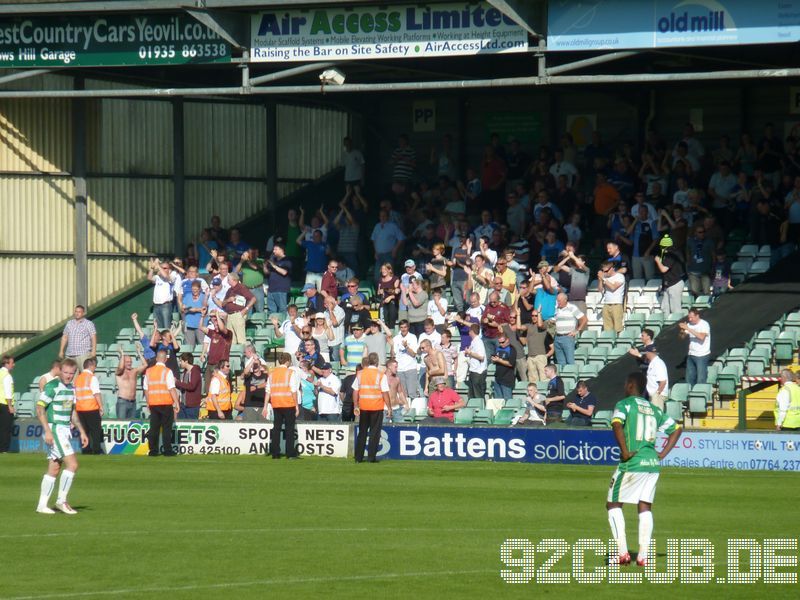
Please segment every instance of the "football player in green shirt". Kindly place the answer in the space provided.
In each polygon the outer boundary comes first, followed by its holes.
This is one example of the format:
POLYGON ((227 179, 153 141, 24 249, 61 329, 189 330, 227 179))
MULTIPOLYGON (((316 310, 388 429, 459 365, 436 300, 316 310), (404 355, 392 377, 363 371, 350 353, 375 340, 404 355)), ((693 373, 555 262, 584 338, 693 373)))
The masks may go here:
POLYGON ((618 561, 620 565, 630 564, 631 560, 627 546, 624 515, 622 509, 623 503, 638 504, 639 522, 639 550, 636 563, 640 566, 646 565, 653 528, 653 519, 651 510, 660 468, 660 461, 672 450, 681 434, 680 426, 672 419, 642 396, 646 383, 645 375, 637 371, 627 377, 625 388, 626 397, 616 404, 612 420, 612 429, 620 450, 620 462, 612 478, 607 500, 608 516, 612 534, 618 545, 618 561), (661 452, 655 451, 656 431, 662 431, 669 436, 661 452))

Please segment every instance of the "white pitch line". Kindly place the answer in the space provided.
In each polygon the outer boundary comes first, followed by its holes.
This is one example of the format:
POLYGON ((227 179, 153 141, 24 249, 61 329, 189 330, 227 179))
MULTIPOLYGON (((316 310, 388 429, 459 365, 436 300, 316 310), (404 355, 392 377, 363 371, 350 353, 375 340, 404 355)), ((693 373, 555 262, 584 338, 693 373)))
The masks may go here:
POLYGON ((43 600, 59 598, 69 598, 95 596, 111 596, 125 594, 132 594, 191 591, 200 590, 224 589, 259 586, 288 585, 366 581, 412 577, 446 577, 459 575, 480 574, 492 573, 498 575, 498 570, 479 570, 445 571, 398 573, 390 573, 332 577, 295 578, 281 579, 269 579, 211 584, 198 584, 192 585, 118 589, 20 596, 7 596, 0 598, 0 600, 43 600))

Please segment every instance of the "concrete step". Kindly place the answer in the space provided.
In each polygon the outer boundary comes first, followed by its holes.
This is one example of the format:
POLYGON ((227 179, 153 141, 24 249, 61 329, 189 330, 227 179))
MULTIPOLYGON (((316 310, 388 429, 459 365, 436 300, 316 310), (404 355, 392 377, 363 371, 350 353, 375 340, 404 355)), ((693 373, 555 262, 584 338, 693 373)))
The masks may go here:
MULTIPOLYGON (((701 429, 709 429, 732 430, 737 428, 738 424, 738 416, 717 416, 713 418, 709 417, 706 418, 694 419, 690 427, 701 429)), ((747 425, 748 429, 763 430, 767 430, 774 429, 774 422, 771 418, 769 419, 748 420, 747 425)))

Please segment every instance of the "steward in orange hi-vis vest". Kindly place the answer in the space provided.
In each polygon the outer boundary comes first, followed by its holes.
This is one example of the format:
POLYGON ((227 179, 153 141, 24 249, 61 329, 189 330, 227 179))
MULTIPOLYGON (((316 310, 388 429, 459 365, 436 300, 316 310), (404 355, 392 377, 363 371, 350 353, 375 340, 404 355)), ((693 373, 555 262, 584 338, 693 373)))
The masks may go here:
POLYGON ((379 358, 376 353, 370 353, 367 358, 367 366, 361 370, 353 384, 354 413, 359 418, 358 431, 355 447, 355 459, 358 463, 363 462, 366 449, 369 462, 378 462, 377 455, 385 409, 390 419, 392 415, 391 403, 389 401, 389 387, 386 374, 378 368, 379 358), (369 443, 367 448, 367 439, 369 435, 369 443))
POLYGON ((93 372, 88 370, 84 370, 75 378, 74 385, 76 402, 75 409, 80 412, 100 410, 100 406, 91 388, 91 382, 94 376, 93 372))
POLYGON ((165 406, 173 404, 173 399, 167 386, 167 379, 170 371, 164 364, 158 363, 146 370, 145 376, 147 387, 147 403, 149 407, 156 406, 165 406))
MULTIPOLYGON (((278 365, 269 375, 267 386, 267 397, 273 412, 273 426, 270 442, 270 453, 273 459, 279 459, 281 455, 281 443, 283 440, 285 447, 285 454, 287 458, 297 458, 296 433, 296 420, 300 410, 297 402, 300 385, 300 378, 297 372, 290 367, 293 358, 287 353, 283 352, 278 355, 278 365)), ((265 416, 267 408, 265 403, 265 416)))
POLYGON ((150 415, 148 436, 149 456, 158 456, 161 452, 165 456, 174 456, 176 452, 173 446, 172 437, 172 431, 176 415, 179 410, 179 405, 174 373, 165 364, 168 355, 165 350, 159 350, 156 355, 156 364, 146 370, 144 382, 150 415), (163 448, 159 443, 160 439, 163 444, 163 448))
POLYGON ((103 454, 103 435, 101 419, 103 412, 99 384, 96 379, 94 371, 97 361, 93 356, 84 360, 84 369, 74 378, 75 408, 79 420, 90 443, 81 449, 83 454, 103 454))

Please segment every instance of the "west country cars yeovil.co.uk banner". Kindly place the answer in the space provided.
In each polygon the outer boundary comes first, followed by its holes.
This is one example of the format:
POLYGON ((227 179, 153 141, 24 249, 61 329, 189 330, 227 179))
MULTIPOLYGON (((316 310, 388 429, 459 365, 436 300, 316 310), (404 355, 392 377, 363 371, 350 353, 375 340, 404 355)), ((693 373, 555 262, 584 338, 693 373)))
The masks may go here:
POLYGON ((447 56, 525 52, 528 47, 527 32, 512 20, 486 2, 464 3, 400 6, 386 5, 345 10, 329 8, 261 12, 252 16, 250 61, 257 62, 311 61, 322 59, 342 60, 447 56))

